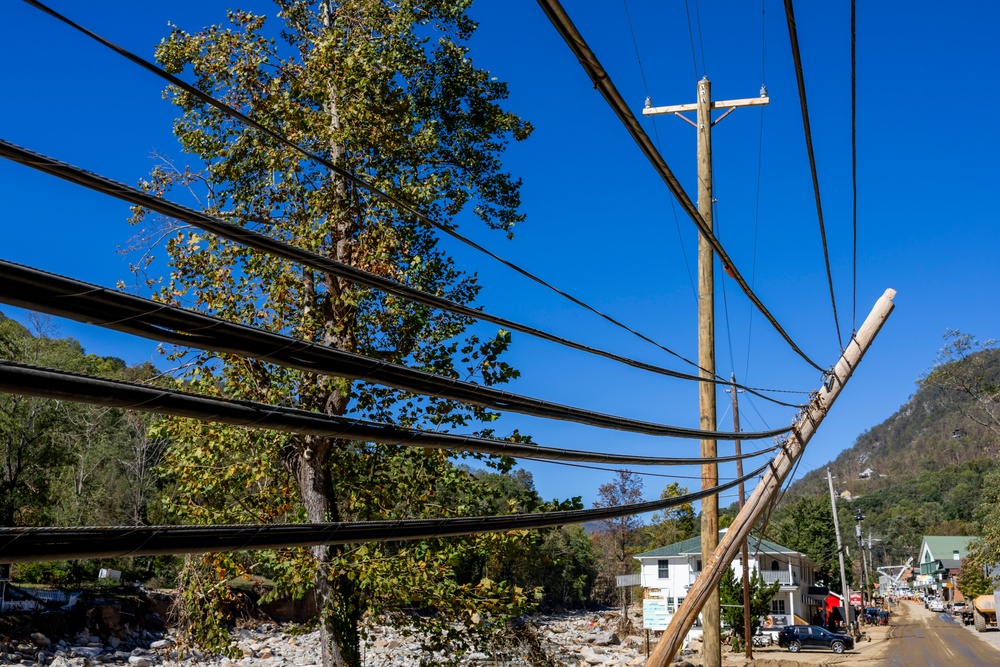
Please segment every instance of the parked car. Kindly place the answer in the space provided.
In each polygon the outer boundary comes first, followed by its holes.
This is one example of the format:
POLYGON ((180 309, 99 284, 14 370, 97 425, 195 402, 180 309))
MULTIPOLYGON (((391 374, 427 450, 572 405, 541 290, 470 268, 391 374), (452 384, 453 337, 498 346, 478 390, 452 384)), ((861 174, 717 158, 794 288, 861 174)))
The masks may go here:
POLYGON ((792 652, 797 652, 803 649, 822 648, 830 649, 835 653, 840 654, 847 650, 854 649, 854 639, 850 635, 831 632, 822 627, 813 625, 797 625, 795 626, 787 626, 778 633, 778 647, 786 648, 792 652))
POLYGON ((963 601, 961 601, 952 603, 952 614, 956 616, 962 616, 966 612, 970 611, 968 603, 963 601))
POLYGON ((945 608, 944 602, 939 599, 932 599, 928 604, 928 609, 933 612, 944 612, 945 608))

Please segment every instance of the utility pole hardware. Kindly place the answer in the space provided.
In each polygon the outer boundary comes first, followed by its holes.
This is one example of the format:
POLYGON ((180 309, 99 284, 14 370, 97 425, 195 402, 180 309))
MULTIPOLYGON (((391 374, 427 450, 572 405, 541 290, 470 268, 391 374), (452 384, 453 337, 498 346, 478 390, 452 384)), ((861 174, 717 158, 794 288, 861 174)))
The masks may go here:
POLYGON ((684 637, 691 628, 710 595, 717 587, 725 571, 737 554, 741 542, 747 538, 756 522, 768 509, 809 442, 892 311, 895 290, 887 289, 828 375, 820 390, 815 393, 783 443, 780 451, 708 561, 703 563, 703 570, 689 589, 688 594, 647 660, 646 667, 666 667, 677 653, 684 637))
MULTIPOLYGON (((769 102, 765 88, 761 88, 761 97, 749 99, 713 102, 711 96, 711 83, 706 76, 698 82, 696 103, 652 108, 649 98, 643 111, 645 116, 672 113, 695 126, 697 133, 698 194, 697 201, 698 210, 708 229, 713 231, 712 127, 738 107, 763 105, 769 102), (711 115, 714 109, 726 109, 725 113, 713 122, 711 115), (696 111, 696 122, 692 122, 680 114, 692 111, 696 111)), ((703 233, 699 236, 698 257, 698 361, 701 377, 711 380, 716 377, 714 317, 714 255, 712 245, 703 233)), ((714 588, 702 611, 703 627, 704 667, 721 667, 721 607, 718 590, 714 588)), ((718 546, 718 495, 712 495, 701 500, 701 546, 703 568, 718 546)), ((715 431, 717 426, 716 389, 714 382, 701 382, 699 388, 700 429, 715 431)), ((701 465, 702 490, 718 486, 718 464, 712 463, 701 465)), ((706 458, 717 457, 717 441, 705 439, 701 441, 701 457, 706 458)))

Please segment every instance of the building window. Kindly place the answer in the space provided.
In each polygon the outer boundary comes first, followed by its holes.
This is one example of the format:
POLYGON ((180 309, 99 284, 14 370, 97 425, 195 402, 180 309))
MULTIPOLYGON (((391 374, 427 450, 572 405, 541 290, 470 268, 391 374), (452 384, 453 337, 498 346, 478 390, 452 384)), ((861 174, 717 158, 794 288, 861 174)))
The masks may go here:
POLYGON ((781 599, 776 599, 771 601, 771 613, 777 615, 785 615, 786 613, 785 600, 781 599))
POLYGON ((669 579, 669 560, 657 560, 658 572, 658 578, 663 579, 669 579))
POLYGON ((774 571, 779 571, 780 567, 779 562, 775 560, 773 560, 771 566, 771 570, 774 571))
POLYGON ((702 561, 697 559, 696 564, 696 569, 697 573, 702 571, 702 561))

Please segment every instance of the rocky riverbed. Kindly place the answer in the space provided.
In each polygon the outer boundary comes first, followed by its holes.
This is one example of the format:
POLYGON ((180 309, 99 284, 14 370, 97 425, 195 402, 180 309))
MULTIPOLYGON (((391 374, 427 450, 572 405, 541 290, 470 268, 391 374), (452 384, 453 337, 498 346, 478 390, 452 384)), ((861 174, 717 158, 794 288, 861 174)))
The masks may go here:
MULTIPOLYGON (((0 658, 0 664, 35 665, 57 667, 94 667, 98 665, 130 665, 134 667, 176 666, 233 667, 306 667, 320 664, 318 632, 302 634, 264 622, 234 631, 235 644, 241 656, 236 658, 206 655, 196 649, 184 650, 170 631, 159 633, 142 630, 121 636, 121 632, 102 637, 84 631, 71 639, 54 641, 37 632, 22 640, 5 642, 0 658)), ((460 663, 470 665, 546 665, 559 666, 642 665, 645 660, 645 638, 640 633, 619 635, 620 611, 603 611, 537 616, 528 620, 508 636, 502 645, 464 655, 460 663)), ((369 627, 370 637, 362 646, 365 667, 417 667, 422 664, 441 664, 446 656, 425 654, 418 639, 386 626, 369 627)))

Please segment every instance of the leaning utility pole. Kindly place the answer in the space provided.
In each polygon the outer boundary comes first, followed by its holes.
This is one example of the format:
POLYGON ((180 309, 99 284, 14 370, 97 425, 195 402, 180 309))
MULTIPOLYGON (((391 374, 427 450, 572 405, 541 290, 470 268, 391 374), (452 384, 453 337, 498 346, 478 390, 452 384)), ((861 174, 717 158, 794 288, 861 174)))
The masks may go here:
MULTIPOLYGON (((708 229, 713 229, 712 126, 738 107, 768 104, 766 89, 762 88, 761 97, 741 100, 712 102, 710 80, 704 76, 698 83, 697 103, 653 108, 648 98, 642 115, 653 115, 672 113, 695 126, 697 135, 698 195, 697 202, 698 210, 708 229), (728 109, 725 113, 713 122, 711 117, 712 109, 728 109), (696 111, 696 124, 692 122, 680 113, 696 111)), ((716 388, 713 381, 716 376, 714 318, 714 255, 712 246, 705 234, 699 236, 698 259, 698 361, 701 377, 707 379, 699 385, 700 429, 708 431, 716 431, 716 388)), ((703 667, 721 667, 721 607, 718 592, 716 589, 702 611, 705 653, 703 667)), ((701 500, 701 539, 702 562, 706 564, 718 544, 718 496, 712 495, 701 500)), ((718 486, 718 464, 712 463, 701 465, 702 490, 718 486)), ((717 457, 717 442, 713 439, 701 440, 701 457, 712 458, 717 457)))
MULTIPOLYGON (((742 587, 744 612, 744 631, 745 657, 749 660, 753 659, 752 650, 752 627, 750 613, 750 592, 748 550, 747 540, 743 540, 741 546, 742 587)), ((733 420, 735 433, 740 433, 738 395, 739 391, 736 384, 735 374, 731 374, 731 385, 733 420)), ((745 493, 744 484, 741 480, 738 485, 738 504, 740 511, 745 506, 745 493)), ((736 462, 736 473, 738 478, 743 478, 743 470, 742 459, 738 458, 736 462)), ((741 456, 741 440, 737 439, 734 443, 734 452, 736 456, 741 456)))
POLYGON ((689 590, 688 594, 646 662, 646 667, 666 667, 680 648, 683 638, 692 627, 700 611, 716 588, 739 549, 740 542, 747 539, 755 523, 768 509, 820 424, 837 398, 893 309, 894 290, 887 289, 826 378, 822 388, 811 397, 809 404, 792 428, 792 432, 782 444, 782 448, 708 561, 703 563, 703 570, 689 590))
POLYGON ((850 603, 850 588, 847 584, 844 557, 844 553, 839 525, 839 519, 835 499, 834 488, 832 482, 832 476, 828 468, 827 473, 833 518, 836 537, 843 597, 842 603, 846 613, 844 620, 853 633, 853 607, 850 603))

